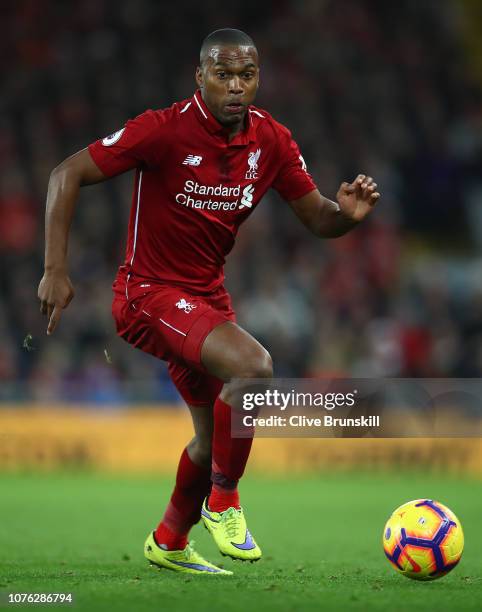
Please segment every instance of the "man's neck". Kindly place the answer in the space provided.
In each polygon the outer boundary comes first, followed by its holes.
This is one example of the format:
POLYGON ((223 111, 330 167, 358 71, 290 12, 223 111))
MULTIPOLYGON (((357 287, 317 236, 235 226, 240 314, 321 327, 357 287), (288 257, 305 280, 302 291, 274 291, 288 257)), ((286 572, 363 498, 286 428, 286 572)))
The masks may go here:
POLYGON ((241 121, 236 124, 228 125, 227 126, 221 123, 209 106, 205 100, 203 95, 203 91, 201 89, 201 97, 208 110, 223 128, 226 132, 228 140, 228 142, 231 142, 244 128, 247 115, 247 111, 241 120, 241 121))
POLYGON ((230 142, 243 130, 245 118, 243 118, 243 119, 240 123, 235 126, 230 126, 230 128, 227 128, 228 132, 228 141, 230 142))

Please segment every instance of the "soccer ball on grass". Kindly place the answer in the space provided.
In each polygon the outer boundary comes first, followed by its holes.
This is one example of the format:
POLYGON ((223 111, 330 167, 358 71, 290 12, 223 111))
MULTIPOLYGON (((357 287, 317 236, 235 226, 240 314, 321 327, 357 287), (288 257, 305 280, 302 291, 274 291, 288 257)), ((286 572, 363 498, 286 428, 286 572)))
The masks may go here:
POLYGON ((406 577, 418 580, 432 580, 442 577, 453 569, 458 563, 461 557, 464 545, 464 537, 460 522, 451 510, 437 501, 426 499, 419 499, 403 504, 394 511, 385 526, 383 534, 383 546, 386 557, 395 569, 406 577))

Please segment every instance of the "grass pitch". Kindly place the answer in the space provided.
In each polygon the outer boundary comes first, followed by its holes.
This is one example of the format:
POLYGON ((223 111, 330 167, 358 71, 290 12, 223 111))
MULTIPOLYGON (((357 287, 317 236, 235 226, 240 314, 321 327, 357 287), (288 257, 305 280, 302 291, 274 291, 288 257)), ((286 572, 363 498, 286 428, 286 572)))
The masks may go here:
MULTIPOLYGON (((480 482, 433 475, 352 473, 310 478, 259 479, 249 475, 243 480, 241 493, 249 524, 263 550, 265 558, 256 564, 243 564, 222 558, 205 530, 198 525, 191 534, 198 548, 210 561, 235 570, 234 577, 192 577, 150 568, 142 555, 144 538, 158 521, 170 493, 172 479, 112 477, 86 474, 24 475, 0 474, 0 607, 5 606, 7 592, 73 592, 75 610, 156 611, 229 611, 388 610, 480 610, 482 595, 482 524, 482 487, 480 482), (417 583, 395 573, 382 554, 381 533, 390 512, 401 503, 419 497, 436 498, 450 507, 459 516, 465 532, 466 546, 460 565, 449 575, 432 583, 417 583)), ((16 604, 5 608, 33 609, 16 604)))

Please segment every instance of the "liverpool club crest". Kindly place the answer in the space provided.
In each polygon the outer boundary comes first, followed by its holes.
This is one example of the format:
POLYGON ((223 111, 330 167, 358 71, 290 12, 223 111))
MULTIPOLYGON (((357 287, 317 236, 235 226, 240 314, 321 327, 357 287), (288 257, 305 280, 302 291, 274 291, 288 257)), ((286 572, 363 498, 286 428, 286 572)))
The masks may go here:
POLYGON ((248 158, 248 169, 246 173, 245 178, 250 180, 258 178, 257 169, 258 171, 258 163, 261 153, 261 149, 258 149, 249 153, 248 158))

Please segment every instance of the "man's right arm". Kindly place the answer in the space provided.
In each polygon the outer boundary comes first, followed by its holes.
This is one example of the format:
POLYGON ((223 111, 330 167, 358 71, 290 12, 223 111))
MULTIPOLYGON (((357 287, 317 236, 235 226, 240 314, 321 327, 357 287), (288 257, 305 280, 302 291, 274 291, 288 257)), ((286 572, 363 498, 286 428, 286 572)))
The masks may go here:
POLYGON ((68 236, 80 187, 100 182, 138 167, 153 167, 159 165, 159 158, 166 145, 165 135, 161 128, 166 124, 161 113, 149 110, 127 122, 124 127, 113 134, 95 142, 85 149, 68 158, 55 169, 50 176, 46 206, 45 229, 46 244, 45 249, 45 272, 39 286, 38 294, 41 304, 41 312, 49 318, 47 334, 51 334, 57 326, 62 310, 67 307, 73 296, 73 288, 68 275, 67 258, 68 236))
POLYGON ((73 287, 68 275, 67 254, 69 232, 79 193, 80 186, 94 184, 105 180, 110 177, 105 176, 93 161, 88 149, 84 149, 65 160, 51 172, 49 182, 46 206, 45 225, 45 268, 44 275, 39 284, 38 292, 41 313, 48 316, 47 335, 53 333, 59 321, 62 310, 67 307, 74 295, 73 287))

